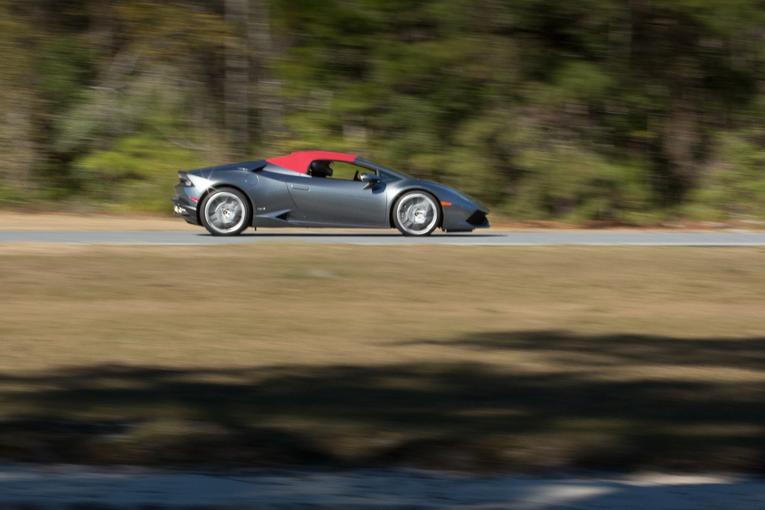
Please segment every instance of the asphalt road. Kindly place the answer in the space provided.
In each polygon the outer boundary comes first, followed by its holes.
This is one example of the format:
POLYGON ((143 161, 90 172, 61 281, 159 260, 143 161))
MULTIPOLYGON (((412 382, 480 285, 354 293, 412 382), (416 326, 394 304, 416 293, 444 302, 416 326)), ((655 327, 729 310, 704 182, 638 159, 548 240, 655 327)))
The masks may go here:
POLYGON ((280 243, 320 244, 387 245, 445 245, 468 246, 532 246, 555 245, 626 246, 765 246, 765 232, 741 231, 644 231, 587 230, 565 231, 558 230, 538 231, 481 231, 463 234, 435 234, 428 238, 416 238, 404 237, 393 231, 360 231, 356 232, 316 230, 311 231, 269 230, 248 233, 238 237, 213 237, 202 231, 0 231, 0 244, 38 243, 108 245, 206 245, 280 243))

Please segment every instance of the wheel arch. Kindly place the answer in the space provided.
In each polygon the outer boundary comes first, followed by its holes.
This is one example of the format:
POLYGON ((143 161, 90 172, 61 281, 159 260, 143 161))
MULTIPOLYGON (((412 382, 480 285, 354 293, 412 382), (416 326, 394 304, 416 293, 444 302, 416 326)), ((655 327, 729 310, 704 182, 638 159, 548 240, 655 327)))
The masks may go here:
POLYGON ((443 208, 439 199, 434 192, 418 185, 414 187, 408 188, 402 190, 396 194, 390 204, 388 214, 389 228, 395 228, 395 223, 393 217, 395 211, 395 207, 399 199, 405 194, 411 192, 422 192, 428 194, 435 200, 439 213, 439 222, 436 226, 436 228, 441 228, 444 220, 443 208))
POLYGON ((236 185, 225 183, 226 184, 211 185, 199 198, 198 205, 196 212, 197 220, 201 226, 202 220, 201 216, 202 212, 202 205, 209 194, 215 191, 226 189, 232 189, 237 191, 245 197, 250 206, 250 227, 252 223, 255 213, 255 207, 249 194, 242 188, 236 185))

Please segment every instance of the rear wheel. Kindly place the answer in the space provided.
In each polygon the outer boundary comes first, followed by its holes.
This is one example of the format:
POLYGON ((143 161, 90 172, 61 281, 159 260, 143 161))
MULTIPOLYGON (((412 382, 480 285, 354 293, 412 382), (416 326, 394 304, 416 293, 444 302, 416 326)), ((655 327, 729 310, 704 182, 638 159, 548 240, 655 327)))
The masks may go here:
POLYGON ((202 202, 200 218, 204 227, 214 236, 233 236, 241 234, 250 224, 252 215, 251 207, 247 198, 240 191, 230 188, 222 188, 209 193, 202 202))
POLYGON ((441 223, 441 210, 435 198, 427 192, 417 191, 412 191, 404 194, 398 199, 394 205, 393 216, 394 224, 403 235, 410 236, 426 236, 431 234, 441 223))

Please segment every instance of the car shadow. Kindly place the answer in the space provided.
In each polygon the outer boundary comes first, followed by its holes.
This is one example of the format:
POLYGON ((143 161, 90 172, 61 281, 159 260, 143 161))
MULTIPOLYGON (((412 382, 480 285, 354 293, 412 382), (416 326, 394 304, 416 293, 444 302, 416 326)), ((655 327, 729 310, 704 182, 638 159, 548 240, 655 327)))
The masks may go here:
MULTIPOLYGON (((418 239, 457 238, 486 238, 503 237, 503 234, 482 234, 460 233, 440 233, 426 238, 408 237, 393 233, 370 233, 366 232, 352 233, 345 232, 341 233, 311 232, 285 232, 276 233, 264 233, 260 232, 248 233, 242 233, 239 237, 251 238, 268 237, 280 238, 278 237, 291 238, 297 237, 304 238, 329 238, 333 237, 338 238, 356 238, 360 237, 369 238, 395 238, 418 239)), ((197 236, 204 237, 215 237, 206 232, 197 234, 197 236)))

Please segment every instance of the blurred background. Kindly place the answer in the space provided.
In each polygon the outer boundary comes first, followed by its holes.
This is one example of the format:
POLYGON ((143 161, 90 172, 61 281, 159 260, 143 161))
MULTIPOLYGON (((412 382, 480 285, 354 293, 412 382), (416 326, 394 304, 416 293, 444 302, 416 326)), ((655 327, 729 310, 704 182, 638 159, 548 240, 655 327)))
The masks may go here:
POLYGON ((497 212, 514 218, 652 224, 678 218, 705 220, 765 220, 765 131, 761 124, 764 102, 765 8, 757 0, 422 0, 0 0, 0 207, 18 207, 167 213, 175 170, 232 160, 255 159, 296 149, 313 148, 354 151, 398 169, 453 184, 484 200, 497 212))
MULTIPOLYGON (((65 508, 105 508, 119 490, 107 485, 102 499, 93 499, 93 479, 69 465, 97 466, 107 474, 121 465, 199 470, 286 466, 296 469, 419 468, 482 474, 621 473, 743 473, 760 481, 704 479, 707 489, 728 491, 716 506, 694 485, 667 488, 682 505, 661 506, 651 485, 613 485, 600 492, 566 492, 570 508, 765 508, 765 248, 665 246, 484 246, 479 233, 469 235, 471 248, 374 238, 366 245, 351 237, 268 240, 268 233, 235 245, 207 246, 213 239, 192 234, 179 246, 168 236, 184 222, 168 219, 177 170, 312 149, 350 151, 402 171, 453 185, 490 205, 494 224, 765 226, 765 2, 754 0, 0 0, 0 507, 36 508, 54 476, 47 466, 64 464, 51 501, 79 503, 65 508), (148 246, 139 240, 148 227, 167 245, 148 246), (139 241, 123 244, 108 234, 134 230, 139 241), (634 506, 602 498, 633 493, 634 506), (24 475, 12 462, 43 466, 24 475), (26 233, 47 228, 39 243, 26 233), (34 214, 29 211, 122 214, 34 214)), ((350 505, 321 504, 334 487, 320 478, 304 496, 309 508, 381 508, 389 494, 412 491, 412 471, 403 475, 357 486, 350 505)), ((187 507, 214 508, 197 494, 226 495, 193 479, 182 488, 163 482, 140 488, 142 508, 166 508, 158 488, 189 497, 187 507)), ((526 509, 553 509, 548 487, 498 496, 468 482, 461 499, 483 503, 527 497, 526 509)), ((306 482, 301 470, 294 485, 274 484, 295 509, 292 489, 306 482)), ((420 492, 432 505, 405 508, 440 508, 446 500, 429 489, 420 492)), ((241 482, 236 489, 249 498, 258 491, 241 482)))

